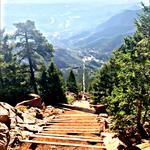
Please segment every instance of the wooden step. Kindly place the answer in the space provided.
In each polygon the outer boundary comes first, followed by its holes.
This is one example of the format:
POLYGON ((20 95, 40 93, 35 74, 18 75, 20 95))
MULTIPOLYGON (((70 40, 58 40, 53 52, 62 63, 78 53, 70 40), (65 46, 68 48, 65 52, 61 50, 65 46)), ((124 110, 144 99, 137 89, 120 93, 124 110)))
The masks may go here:
POLYGON ((67 116, 72 117, 97 117, 99 115, 93 114, 82 114, 78 113, 80 114, 63 114, 58 116, 61 117, 69 117, 67 116))
POLYGON ((48 136, 44 135, 30 135, 30 137, 35 138, 45 138, 54 139, 65 140, 78 141, 91 142, 102 143, 103 141, 104 140, 94 139, 85 139, 81 138, 69 137, 61 137, 46 135, 48 136))
POLYGON ((65 129, 51 128, 44 128, 43 131, 53 131, 57 132, 57 133, 61 131, 62 132, 71 132, 80 133, 78 132, 83 133, 85 133, 83 132, 88 133, 99 133, 99 129, 65 129))
POLYGON ((92 126, 89 128, 89 126, 77 126, 71 125, 73 126, 69 125, 71 126, 62 126, 56 125, 52 125, 50 126, 41 126, 44 128, 54 128, 63 129, 61 128, 66 129, 66 128, 69 129, 78 129, 79 128, 84 129, 99 129, 100 127, 98 125, 92 126), (78 127, 78 128, 77 128, 77 127, 78 127))
MULTIPOLYGON (((74 119, 72 120, 77 119, 78 119, 82 120, 80 119, 85 120, 97 120, 97 118, 93 116, 79 116, 81 117, 77 116, 62 116, 58 119, 65 119, 63 120, 68 119, 66 120, 71 119, 69 120, 74 119)), ((57 119, 56 117, 55 119, 57 119)))
POLYGON ((55 126, 53 125, 60 126, 69 126, 67 125, 71 126, 92 126, 90 125, 94 126, 98 126, 101 124, 97 122, 92 123, 94 122, 80 122, 80 124, 79 125, 75 123, 77 122, 62 122, 64 123, 60 122, 54 122, 52 123, 48 123, 44 124, 47 126, 51 125, 55 126))
POLYGON ((76 138, 74 137, 79 138, 86 139, 84 138, 89 139, 87 138, 92 139, 96 139, 101 140, 101 138, 100 137, 86 136, 74 135, 60 134, 56 134, 42 133, 34 133, 37 135, 50 136, 63 137, 67 137, 76 138))
POLYGON ((60 120, 53 120, 50 122, 47 123, 60 123, 58 122, 65 123, 72 123, 72 122, 76 123, 80 123, 81 122, 82 123, 83 122, 87 123, 85 122, 90 123, 97 123, 99 122, 95 119, 96 120, 82 120, 84 119, 80 120, 76 119, 77 120, 72 120, 68 119, 70 120, 66 119, 68 120, 62 119, 64 120, 58 119, 60 120))
POLYGON ((66 131, 71 130, 76 130, 81 131, 79 130, 92 131, 98 131, 98 129, 83 129, 85 128, 81 129, 80 127, 80 129, 76 128, 71 129, 71 128, 64 129, 60 128, 62 129, 58 128, 55 128, 47 127, 42 130, 45 130, 46 129, 50 131, 53 130, 68 130, 66 131))
POLYGON ((60 117, 62 118, 57 119, 59 118, 52 119, 54 120, 58 120, 56 119, 61 120, 92 120, 96 121, 94 120, 98 121, 99 120, 94 117, 60 117))
POLYGON ((55 149, 63 149, 68 150, 77 149, 92 150, 96 149, 98 150, 102 150, 106 149, 103 143, 103 138, 98 135, 100 135, 99 128, 99 124, 97 120, 97 115, 89 112, 85 112, 89 110, 80 111, 82 110, 76 110, 66 109, 68 110, 64 113, 55 117, 52 121, 47 123, 43 126, 42 125, 43 130, 39 133, 36 133, 29 136, 30 140, 21 140, 22 144, 23 143, 21 148, 25 148, 24 147, 25 144, 28 148, 27 149, 31 146, 36 146, 35 150, 38 149, 51 149, 51 147, 55 147, 55 149))
POLYGON ((91 134, 98 134, 101 132, 97 131, 85 131, 81 130, 83 131, 69 130, 52 130, 51 130, 46 129, 42 131, 45 131, 51 134, 82 134, 86 133, 91 134))
POLYGON ((105 146, 97 146, 82 144, 78 144, 68 143, 54 142, 50 142, 35 140, 20 140, 20 142, 25 143, 34 143, 48 145, 54 145, 61 146, 76 147, 81 147, 94 148, 101 149, 105 149, 105 146))

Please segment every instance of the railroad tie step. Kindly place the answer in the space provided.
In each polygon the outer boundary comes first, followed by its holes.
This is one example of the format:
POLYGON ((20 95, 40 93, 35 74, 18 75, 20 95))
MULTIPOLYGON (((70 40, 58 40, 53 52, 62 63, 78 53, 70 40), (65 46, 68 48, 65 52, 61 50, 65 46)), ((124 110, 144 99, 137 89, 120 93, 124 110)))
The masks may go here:
POLYGON ((36 135, 34 134, 29 136, 32 138, 45 138, 52 139, 65 140, 78 141, 91 142, 99 143, 103 143, 103 140, 97 139, 95 139, 97 138, 93 139, 88 138, 90 139, 83 138, 85 139, 81 138, 73 137, 61 137, 49 135, 36 135))
POLYGON ((85 136, 78 135, 74 135, 64 134, 56 134, 42 133, 34 133, 37 135, 49 136, 62 137, 71 137, 76 138, 89 139, 96 139, 101 140, 103 139, 99 137, 87 136, 83 135, 85 136))
POLYGON ((85 129, 73 128, 74 129, 68 128, 69 129, 65 128, 67 129, 59 128, 50 128, 52 127, 49 128, 47 127, 42 130, 46 131, 44 130, 48 131, 46 130, 50 131, 57 130, 55 131, 59 130, 66 131, 72 130, 81 131, 97 131, 98 133, 99 129, 87 129, 83 128, 85 129))
POLYGON ((56 148, 62 146, 66 148, 67 149, 74 147, 78 147, 82 149, 97 149, 102 150, 106 149, 103 142, 103 138, 101 137, 100 136, 99 128, 99 124, 97 120, 98 115, 86 112, 75 110, 71 111, 71 110, 67 112, 67 111, 63 114, 56 116, 51 122, 47 122, 43 127, 42 131, 38 133, 32 134, 29 136, 29 140, 21 140, 20 142, 24 144, 24 143, 28 143, 27 146, 30 142, 30 145, 38 145, 42 148, 44 144, 47 147, 52 146, 56 146, 56 148))
POLYGON ((64 146, 73 147, 81 147, 94 148, 101 149, 105 149, 105 146, 96 146, 92 145, 80 144, 66 143, 58 142, 49 142, 37 140, 20 140, 20 142, 25 143, 34 143, 48 145, 64 146))
POLYGON ((51 126, 42 126, 42 128, 54 128, 63 129, 61 128, 66 129, 76 129, 81 128, 82 129, 99 129, 99 126, 98 125, 88 126, 80 126, 82 125, 78 126, 71 125, 69 126, 63 126, 57 125, 53 125, 51 126), (77 127, 78 127, 79 128, 77 128, 77 127))

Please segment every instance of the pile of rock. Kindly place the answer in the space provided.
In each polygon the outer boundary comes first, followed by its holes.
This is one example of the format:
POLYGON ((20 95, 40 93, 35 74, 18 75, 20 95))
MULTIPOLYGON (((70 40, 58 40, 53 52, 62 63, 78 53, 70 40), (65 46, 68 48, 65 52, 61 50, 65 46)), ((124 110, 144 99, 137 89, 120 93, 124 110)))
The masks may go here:
POLYGON ((104 113, 100 113, 97 117, 98 123, 99 121, 100 128, 100 132, 107 132, 109 130, 111 119, 108 115, 109 114, 104 113))
POLYGON ((9 145, 10 138, 9 131, 12 127, 12 130, 16 125, 16 120, 14 119, 15 117, 15 109, 11 106, 5 103, 1 102, 0 105, 0 149, 3 150, 7 149, 8 143, 9 145))
POLYGON ((0 102, 0 150, 5 150, 13 148, 11 147, 15 147, 19 144, 19 140, 28 138, 30 134, 32 134, 36 132, 40 132, 43 129, 42 126, 49 122, 59 114, 63 113, 64 112, 60 109, 57 109, 51 106, 48 106, 46 107, 43 105, 40 97, 36 95, 33 96, 35 97, 31 100, 25 101, 18 104, 17 105, 16 107, 13 107, 6 103, 2 102, 0 102))

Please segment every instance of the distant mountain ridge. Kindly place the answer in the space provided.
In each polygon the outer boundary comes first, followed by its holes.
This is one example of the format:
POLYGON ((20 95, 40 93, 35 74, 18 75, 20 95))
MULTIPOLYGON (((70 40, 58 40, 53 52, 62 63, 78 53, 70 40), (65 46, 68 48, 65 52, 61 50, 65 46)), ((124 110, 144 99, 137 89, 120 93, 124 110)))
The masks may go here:
MULTIPOLYGON (((134 21, 140 11, 141 10, 126 10, 112 17, 105 22, 99 25, 94 29, 90 31, 85 31, 71 37, 70 38, 63 41, 70 48, 70 52, 64 48, 64 52, 60 53, 58 50, 56 56, 59 61, 60 59, 67 63, 65 64, 73 65, 77 63, 81 62, 81 57, 88 56, 94 58, 91 62, 93 67, 96 66, 100 66, 101 61, 106 61, 108 57, 109 58, 111 54, 113 49, 115 49, 119 47, 123 41, 124 37, 125 37, 134 33, 135 31, 134 21), (72 52, 73 53, 75 57, 74 59, 73 55, 69 57, 66 54, 65 56, 66 52, 69 56, 72 52), (58 58, 57 54, 58 55, 60 56, 58 58)), ((60 66, 60 62, 56 61, 56 65, 60 66)))
POLYGON ((135 29, 134 25, 134 21, 137 16, 137 15, 139 12, 139 10, 126 10, 122 12, 116 15, 115 15, 105 22, 101 24, 92 31, 90 32, 91 31, 81 33, 76 36, 72 37, 69 40, 68 38, 68 42, 70 42, 72 46, 83 48, 96 48, 104 50, 107 50, 108 46, 106 45, 108 44, 104 44, 105 42, 108 43, 115 41, 116 42, 111 44, 113 45, 115 45, 108 50, 113 49, 120 45, 122 40, 119 40, 119 39, 123 39, 124 36, 129 35, 134 33, 135 29), (117 40, 117 38, 118 39, 118 43, 117 40), (107 46, 105 47, 104 45, 105 45, 107 46))

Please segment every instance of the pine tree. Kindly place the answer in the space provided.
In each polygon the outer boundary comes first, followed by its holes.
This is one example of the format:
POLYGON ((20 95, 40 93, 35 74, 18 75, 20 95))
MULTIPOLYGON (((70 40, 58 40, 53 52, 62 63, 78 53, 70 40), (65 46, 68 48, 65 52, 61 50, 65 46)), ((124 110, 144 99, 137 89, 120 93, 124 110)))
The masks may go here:
POLYGON ((13 51, 13 45, 9 44, 10 40, 11 41, 10 37, 3 32, 5 31, 2 31, 1 34, 0 47, 1 45, 0 54, 0 97, 1 101, 4 101, 14 105, 21 100, 23 100, 24 96, 30 92, 30 89, 28 79, 27 80, 26 75, 24 72, 26 71, 26 67, 25 66, 21 66, 17 60, 17 57, 13 54, 12 49, 13 51), (9 39, 9 42, 8 41, 9 39))
POLYGON ((60 103, 66 103, 67 101, 66 102, 65 92, 64 83, 62 75, 54 63, 51 63, 47 70, 44 70, 41 76, 41 78, 39 82, 40 86, 40 91, 43 98, 47 106, 48 105, 56 105, 60 103))
POLYGON ((71 69, 67 82, 67 90, 76 94, 78 94, 78 88, 76 83, 76 79, 74 74, 72 70, 71 69))
POLYGON ((14 36, 16 39, 16 43, 17 41, 16 47, 18 51, 18 56, 19 56, 21 61, 27 60, 29 65, 31 81, 31 86, 32 84, 35 93, 38 93, 37 88, 35 76, 35 71, 36 67, 39 62, 41 58, 41 56, 47 60, 51 58, 52 57, 53 47, 48 42, 36 28, 34 22, 28 20, 24 23, 17 23, 13 25, 17 28, 15 35, 14 36))
MULTIPOLYGON (((96 81, 94 85, 94 89, 101 98, 101 93, 104 97, 104 98, 109 104, 108 112, 113 118, 113 122, 112 129, 119 132, 122 131, 122 137, 129 133, 129 129, 132 129, 133 126, 136 127, 142 138, 148 138, 148 133, 144 130, 143 126, 146 120, 148 120, 150 111, 150 107, 149 105, 150 101, 149 97, 150 93, 150 87, 149 83, 150 79, 150 60, 149 33, 147 29, 150 25, 149 16, 149 12, 150 8, 144 5, 142 15, 139 15, 139 18, 136 20, 137 30, 134 35, 126 37, 123 44, 119 49, 115 50, 113 56, 114 64, 110 62, 106 65, 110 67, 103 67, 99 75, 95 77, 97 82, 96 81), (109 89, 107 95, 106 92, 107 88, 107 84, 111 83, 113 81, 109 89), (106 85, 106 90, 104 90, 103 85, 106 85), (114 69, 106 69, 108 68, 112 68, 114 65, 114 69), (107 79, 108 74, 110 78, 107 79), (111 76, 114 74, 114 76, 112 77, 111 76), (103 79, 106 78, 106 80, 103 79), (146 20, 146 25, 145 23, 146 20)), ((99 98, 99 103, 101 100, 99 98)))
POLYGON ((107 63, 105 64, 100 68, 101 69, 97 71, 94 78, 91 83, 91 92, 93 96, 94 102, 95 104, 98 103, 104 104, 109 103, 106 99, 107 96, 111 95, 111 93, 116 82, 117 82, 115 78, 116 74, 117 66, 114 59, 112 59, 107 63))

